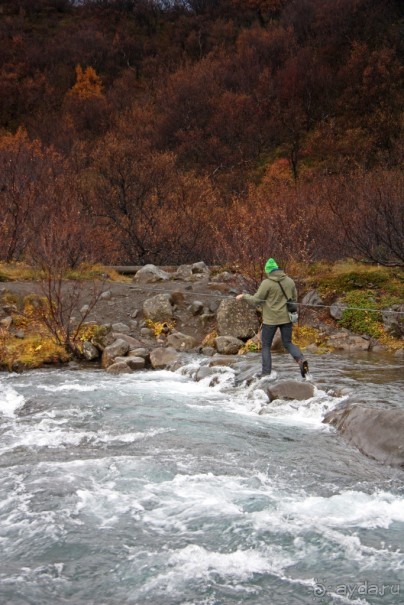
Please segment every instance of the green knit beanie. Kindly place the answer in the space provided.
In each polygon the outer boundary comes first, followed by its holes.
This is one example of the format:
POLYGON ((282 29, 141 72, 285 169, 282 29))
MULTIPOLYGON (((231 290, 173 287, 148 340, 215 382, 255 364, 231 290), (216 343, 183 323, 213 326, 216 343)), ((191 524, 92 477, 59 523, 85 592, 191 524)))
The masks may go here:
POLYGON ((266 263, 265 267, 264 269, 265 273, 270 273, 274 270, 278 269, 279 268, 276 262, 273 258, 270 258, 266 263))

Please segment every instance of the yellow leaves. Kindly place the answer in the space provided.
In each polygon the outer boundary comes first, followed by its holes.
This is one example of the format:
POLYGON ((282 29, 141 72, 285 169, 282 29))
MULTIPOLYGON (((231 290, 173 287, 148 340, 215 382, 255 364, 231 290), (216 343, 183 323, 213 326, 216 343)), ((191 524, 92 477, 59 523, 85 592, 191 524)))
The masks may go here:
POLYGON ((71 96, 76 96, 80 99, 90 99, 96 97, 101 97, 103 94, 103 87, 102 82, 95 69, 89 66, 84 69, 78 64, 76 67, 76 82, 68 94, 71 96))
POLYGON ((162 334, 167 334, 171 332, 175 325, 175 321, 157 322, 155 322, 151 320, 146 320, 146 324, 149 328, 153 330, 154 332, 155 337, 157 337, 161 335, 162 334))

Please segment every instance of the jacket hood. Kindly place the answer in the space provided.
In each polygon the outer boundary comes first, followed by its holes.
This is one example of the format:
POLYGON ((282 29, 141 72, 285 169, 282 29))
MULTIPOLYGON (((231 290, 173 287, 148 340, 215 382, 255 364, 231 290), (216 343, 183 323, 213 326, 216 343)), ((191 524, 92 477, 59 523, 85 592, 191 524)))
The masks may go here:
POLYGON ((282 270, 276 270, 267 275, 267 279, 278 282, 285 278, 286 276, 285 272, 282 270))

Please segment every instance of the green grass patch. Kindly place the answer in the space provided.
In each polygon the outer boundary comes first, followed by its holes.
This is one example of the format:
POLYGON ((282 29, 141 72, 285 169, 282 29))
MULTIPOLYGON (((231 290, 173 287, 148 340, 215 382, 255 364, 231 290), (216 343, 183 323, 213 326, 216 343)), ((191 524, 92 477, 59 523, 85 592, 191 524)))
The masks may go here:
POLYGON ((357 292, 350 292, 345 295, 343 301, 350 307, 343 311, 342 318, 337 322, 340 326, 350 330, 355 333, 360 334, 365 334, 379 339, 384 333, 382 318, 380 311, 380 306, 376 300, 373 291, 364 290, 357 292))

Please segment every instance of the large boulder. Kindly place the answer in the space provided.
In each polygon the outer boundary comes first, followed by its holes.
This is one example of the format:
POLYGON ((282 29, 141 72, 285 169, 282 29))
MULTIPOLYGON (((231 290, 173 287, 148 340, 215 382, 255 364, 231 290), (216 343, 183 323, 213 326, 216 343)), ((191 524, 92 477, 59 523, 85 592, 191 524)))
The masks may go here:
POLYGON ((336 320, 340 320, 342 318, 344 310, 347 308, 347 304, 340 301, 335 301, 330 307, 329 312, 331 317, 336 320))
POLYGON ((84 341, 82 349, 84 358, 89 361, 92 361, 99 358, 100 354, 100 353, 99 349, 94 346, 91 342, 87 341, 84 341))
POLYGON ((230 355, 237 354, 243 345, 243 341, 235 337, 231 336, 219 336, 214 339, 215 347, 219 354, 230 355))
POLYGON ((136 275, 134 276, 133 281, 137 283, 152 283, 161 281, 165 281, 170 279, 170 275, 166 272, 152 264, 148 264, 143 267, 137 271, 136 275))
POLYGON ((178 280, 187 281, 193 281, 198 280, 204 278, 208 279, 210 275, 210 271, 206 264, 202 261, 189 265, 180 265, 175 273, 174 272, 173 278, 178 280))
POLYGON ((259 328, 259 321, 255 309, 245 301, 230 298, 222 300, 217 311, 217 322, 218 334, 221 336, 232 336, 239 339, 244 340, 252 338, 259 328))
POLYGON ((404 409, 369 408, 363 405, 350 404, 345 407, 333 410, 325 416, 323 422, 330 424, 336 428, 348 442, 356 447, 366 455, 388 465, 404 467, 404 409))
POLYGON ((145 318, 150 320, 154 322, 163 322, 171 320, 173 316, 173 309, 171 303, 171 298, 170 294, 166 293, 162 293, 145 300, 143 304, 143 314, 145 318))
POLYGON ((114 363, 114 365, 121 363, 125 363, 132 370, 137 370, 144 369, 145 367, 145 363, 146 363, 144 358, 139 356, 134 356, 130 355, 132 356, 123 357, 119 357, 115 358, 114 363))
POLYGON ((130 346, 124 339, 118 339, 111 344, 107 346, 104 350, 102 354, 101 363, 102 368, 106 368, 113 364, 116 357, 124 356, 128 353, 130 346))
POLYGON ((179 351, 188 351, 194 349, 198 344, 197 340, 193 337, 189 335, 184 334, 180 332, 174 332, 167 337, 167 344, 175 349, 179 351))
POLYGON ((404 337, 404 304, 395 304, 390 307, 382 310, 382 314, 383 322, 385 328, 388 333, 397 338, 404 337))
POLYGON ((173 366, 179 359, 179 353, 173 348, 168 347, 166 348, 156 348, 150 352, 150 360, 151 364, 154 369, 162 369, 173 366))
POLYGON ((123 333, 114 333, 114 336, 116 340, 122 340, 129 344, 129 350, 137 349, 138 348, 142 347, 142 343, 137 339, 127 334, 123 333))
POLYGON ((309 290, 304 296, 302 300, 302 305, 307 306, 311 306, 316 307, 319 305, 324 305, 323 301, 320 296, 316 290, 309 290))
POLYGON ((273 401, 278 399, 283 400, 307 400, 314 396, 315 388, 311 383, 290 380, 272 384, 274 385, 269 386, 267 390, 270 401, 273 401))
POLYGON ((133 371, 126 362, 121 361, 111 364, 106 370, 107 372, 111 374, 115 374, 130 373, 133 371))
POLYGON ((342 329, 342 330, 330 335, 328 339, 328 345, 338 350, 355 351, 365 351, 369 350, 371 344, 370 339, 365 337, 353 334, 346 329, 342 329))

